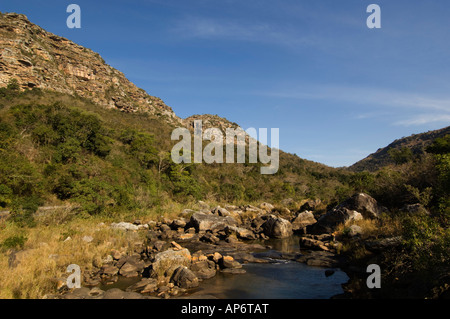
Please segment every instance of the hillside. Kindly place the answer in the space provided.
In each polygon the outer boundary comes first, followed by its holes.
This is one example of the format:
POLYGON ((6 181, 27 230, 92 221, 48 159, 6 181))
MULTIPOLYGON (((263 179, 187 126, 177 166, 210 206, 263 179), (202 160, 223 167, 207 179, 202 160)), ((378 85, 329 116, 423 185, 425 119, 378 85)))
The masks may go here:
POLYGON ((41 88, 88 98, 98 105, 108 108, 116 108, 126 112, 142 111, 160 115, 166 117, 170 121, 178 122, 179 118, 175 114, 161 99, 150 95, 127 80, 123 73, 106 64, 99 54, 59 36, 53 34, 30 22, 25 15, 12 13, 0 13, 0 82, 0 86, 6 86, 13 76, 17 80, 21 88, 41 88))
POLYGON ((4 185, 3 206, 12 207, 31 201, 41 204, 51 202, 70 201, 84 204, 90 213, 106 210, 147 209, 172 201, 185 201, 208 198, 215 200, 233 202, 265 199, 277 201, 290 197, 298 198, 317 197, 332 199, 348 173, 280 152, 280 169, 274 176, 261 176, 259 169, 262 164, 217 164, 177 165, 170 161, 170 151, 175 142, 170 140, 171 132, 178 124, 191 128, 195 119, 201 119, 206 127, 217 127, 224 131, 227 127, 238 128, 238 125, 216 115, 195 115, 183 120, 158 98, 151 96, 128 81, 122 73, 107 65, 99 55, 68 40, 52 34, 33 24, 23 14, 0 14, 0 44, 2 48, 0 59, 0 93, 2 135, 1 174, 0 183, 4 185), (20 171, 24 173, 17 180, 10 177, 20 171))
POLYGON ((379 149, 374 153, 352 165, 348 169, 352 171, 359 172, 367 170, 373 172, 390 164, 395 164, 396 161, 400 163, 403 159, 403 157, 423 155, 425 148, 431 145, 436 138, 441 138, 450 133, 450 126, 441 129, 413 135, 396 140, 387 146, 379 149), (409 149, 412 152, 405 151, 409 149))

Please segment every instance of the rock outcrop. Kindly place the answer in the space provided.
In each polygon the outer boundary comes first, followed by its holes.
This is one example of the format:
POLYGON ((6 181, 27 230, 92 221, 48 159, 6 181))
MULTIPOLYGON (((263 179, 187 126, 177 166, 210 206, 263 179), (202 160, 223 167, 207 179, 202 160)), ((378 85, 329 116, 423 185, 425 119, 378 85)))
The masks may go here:
POLYGON ((30 22, 25 15, 12 13, 0 13, 0 87, 5 87, 12 79, 16 79, 21 88, 41 88, 83 97, 91 100, 98 105, 108 108, 116 108, 126 112, 147 112, 157 116, 165 116, 169 122, 181 123, 181 119, 177 117, 170 107, 165 104, 161 99, 147 94, 144 90, 137 87, 126 78, 123 73, 106 64, 99 54, 62 37, 53 34, 30 22))

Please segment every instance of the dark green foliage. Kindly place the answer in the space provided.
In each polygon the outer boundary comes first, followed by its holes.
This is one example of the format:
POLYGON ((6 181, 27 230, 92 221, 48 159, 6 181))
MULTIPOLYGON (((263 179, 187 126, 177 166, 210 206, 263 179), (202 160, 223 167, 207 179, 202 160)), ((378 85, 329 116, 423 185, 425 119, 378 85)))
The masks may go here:
POLYGON ((15 249, 23 249, 24 246, 27 240, 27 237, 22 235, 16 235, 7 238, 0 244, 0 248, 4 249, 2 250, 15 249))
POLYGON ((450 153, 450 134, 447 134, 447 135, 441 138, 436 138, 433 143, 433 144, 429 146, 426 150, 428 153, 437 154, 445 154, 450 153))
POLYGON ((414 155, 411 149, 407 147, 403 147, 400 149, 393 148, 388 151, 389 155, 393 161, 397 164, 401 164, 406 163, 412 160, 414 156, 414 155))

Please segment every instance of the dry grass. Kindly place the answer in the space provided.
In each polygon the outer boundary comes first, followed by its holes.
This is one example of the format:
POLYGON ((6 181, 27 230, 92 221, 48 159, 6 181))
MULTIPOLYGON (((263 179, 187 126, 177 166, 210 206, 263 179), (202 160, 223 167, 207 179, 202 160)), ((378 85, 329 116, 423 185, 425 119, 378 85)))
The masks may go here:
POLYGON ((0 243, 4 242, 7 238, 24 235, 27 239, 23 248, 16 253, 11 249, 1 248, 0 254, 0 298, 41 298, 46 294, 57 292, 57 279, 67 276, 66 271, 68 264, 78 264, 84 272, 93 269, 93 263, 97 266, 101 265, 103 259, 114 249, 125 251, 131 251, 134 243, 142 239, 141 233, 125 232, 111 229, 105 225, 100 225, 101 221, 95 217, 87 220, 75 219, 66 224, 47 226, 42 225, 32 228, 20 228, 12 223, 1 222, 0 243), (93 237, 93 241, 89 243, 83 240, 84 235, 93 237), (10 257, 15 255, 15 261, 10 257), (70 240, 64 241, 69 236, 70 240))

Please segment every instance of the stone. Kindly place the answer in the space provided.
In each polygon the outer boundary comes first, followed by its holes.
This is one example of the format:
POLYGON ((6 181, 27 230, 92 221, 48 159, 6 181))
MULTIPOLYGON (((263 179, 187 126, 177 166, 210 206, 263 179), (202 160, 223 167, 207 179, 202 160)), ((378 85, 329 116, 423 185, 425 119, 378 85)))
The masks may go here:
POLYGON ((364 218, 371 219, 377 219, 384 210, 384 208, 380 206, 374 198, 364 193, 357 193, 340 204, 338 208, 341 207, 351 210, 359 212, 364 218))
POLYGON ((179 287, 187 289, 197 287, 199 284, 197 276, 189 269, 185 266, 179 266, 174 272, 171 278, 171 282, 172 282, 179 287))
POLYGON ((126 289, 126 291, 130 291, 144 293, 150 293, 156 291, 157 287, 157 280, 152 278, 143 278, 142 280, 134 284, 126 289))
POLYGON ((346 225, 348 223, 353 221, 362 220, 363 216, 359 212, 350 210, 346 208, 337 208, 332 210, 328 212, 324 215, 319 218, 317 223, 313 225, 312 231, 319 234, 326 233, 331 233, 335 231, 338 225, 342 224, 346 225))
POLYGON ((259 205, 259 208, 267 212, 267 213, 271 213, 274 208, 275 207, 271 204, 266 202, 264 202, 259 205))
POLYGON ((242 268, 242 264, 241 264, 235 260, 234 259, 233 257, 229 256, 224 256, 221 260, 221 266, 224 268, 242 268))
POLYGON ((248 240, 252 240, 256 238, 255 234, 252 231, 245 228, 232 226, 226 226, 225 231, 226 234, 229 235, 235 235, 239 238, 248 240))
POLYGON ((124 230, 133 231, 137 231, 139 227, 131 223, 123 222, 119 222, 121 223, 111 223, 110 227, 114 229, 124 230))
POLYGON ((335 268, 340 266, 340 263, 336 256, 332 253, 324 251, 311 251, 310 253, 303 255, 296 259, 299 263, 300 262, 304 263, 310 266, 321 267, 331 268, 335 268))
POLYGON ((171 244, 174 248, 176 250, 182 250, 183 248, 183 247, 174 241, 172 241, 171 244))
POLYGON ((89 243, 93 241, 95 239, 91 236, 83 236, 82 239, 83 241, 89 243))
POLYGON ((139 269, 136 264, 135 264, 131 262, 127 262, 120 268, 119 273, 120 275, 124 277, 134 277, 138 276, 138 273, 139 269))
POLYGON ((209 232, 205 234, 199 239, 202 241, 208 243, 214 244, 218 244, 220 240, 218 237, 209 232))
POLYGON ((405 205, 401 210, 410 214, 415 214, 430 215, 430 213, 422 204, 418 203, 414 204, 405 205))
POLYGON ((356 225, 352 225, 349 227, 349 231, 348 234, 350 237, 354 237, 362 234, 363 232, 362 228, 360 226, 356 225))
MULTIPOLYGON (((215 264, 213 261, 209 261, 202 258, 202 260, 198 259, 200 260, 192 264, 190 268, 199 279, 208 279, 213 277, 216 275, 215 264)), ((206 256, 202 256, 205 257, 206 259, 206 256)))
POLYGON ((226 268, 221 270, 222 273, 226 273, 235 275, 238 274, 245 274, 246 272, 247 271, 241 268, 226 268))
POLYGON ((319 199, 314 199, 316 200, 308 199, 310 200, 306 200, 306 202, 302 204, 299 210, 300 211, 313 211, 321 204, 321 200, 319 199))
POLYGON ((195 236, 195 234, 191 233, 186 233, 178 235, 177 239, 178 238, 180 240, 189 240, 194 238, 195 236))
POLYGON ((118 267, 117 267, 113 265, 103 265, 101 268, 100 272, 102 277, 112 277, 118 274, 119 270, 118 267))
POLYGON ((143 297, 141 294, 134 292, 129 292, 123 291, 117 288, 113 288, 108 290, 103 293, 103 299, 143 299, 143 297))
POLYGON ((215 207, 212 211, 212 213, 222 217, 231 216, 231 213, 226 209, 219 206, 215 207))
POLYGON ((265 222, 262 226, 264 230, 264 234, 270 237, 271 238, 285 238, 289 237, 293 234, 292 227, 291 223, 285 219, 277 217, 273 215, 271 215, 265 222))
POLYGON ((209 210, 210 208, 210 207, 206 202, 199 200, 197 204, 200 209, 205 210, 209 210))
POLYGON ((176 219, 172 221, 171 226, 170 224, 171 229, 176 230, 180 228, 184 228, 186 225, 186 221, 183 219, 176 219))
POLYGON ((394 248, 398 247, 402 245, 403 239, 401 236, 395 236, 397 237, 393 237, 387 238, 367 241, 364 243, 367 250, 378 253, 386 251, 388 249, 394 248))
POLYGON ((309 238, 302 237, 301 239, 300 237, 300 246, 301 250, 303 248, 310 250, 320 250, 327 251, 329 250, 322 241, 317 240, 309 238))
POLYGON ((312 212, 308 211, 306 211, 297 215, 297 216, 292 222, 292 227, 293 231, 297 231, 302 229, 308 226, 315 224, 317 221, 314 216, 312 212))
POLYGON ((154 258, 152 265, 152 269, 154 276, 161 277, 165 276, 170 277, 175 270, 177 268, 181 266, 189 266, 191 262, 191 255, 188 249, 184 249, 176 251, 170 249, 163 252, 158 253, 154 258))

